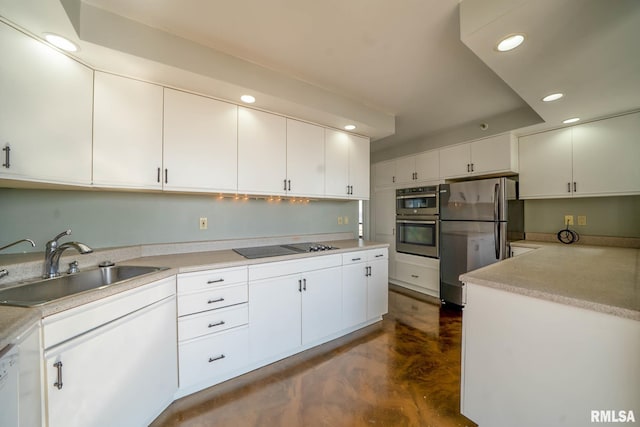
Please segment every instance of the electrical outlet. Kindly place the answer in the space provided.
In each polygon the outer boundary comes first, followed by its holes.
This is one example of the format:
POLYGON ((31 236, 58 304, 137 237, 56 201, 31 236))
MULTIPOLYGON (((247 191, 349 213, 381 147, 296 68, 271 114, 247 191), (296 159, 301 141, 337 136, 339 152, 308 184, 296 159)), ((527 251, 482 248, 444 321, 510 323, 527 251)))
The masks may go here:
POLYGON ((577 217, 577 221, 579 226, 586 226, 587 224, 587 219, 586 215, 578 215, 577 217))
POLYGON ((342 216, 338 216, 337 221, 338 224, 341 225, 343 224, 343 220, 342 216))
POLYGON ((565 215, 564 218, 564 225, 566 226, 570 226, 574 225, 574 216, 572 215, 565 215))
POLYGON ((206 230, 208 227, 208 221, 207 217, 201 217, 199 220, 199 226, 200 230, 206 230))
POLYGON ((349 224, 349 218, 348 216, 344 216, 344 223, 345 225, 349 224))

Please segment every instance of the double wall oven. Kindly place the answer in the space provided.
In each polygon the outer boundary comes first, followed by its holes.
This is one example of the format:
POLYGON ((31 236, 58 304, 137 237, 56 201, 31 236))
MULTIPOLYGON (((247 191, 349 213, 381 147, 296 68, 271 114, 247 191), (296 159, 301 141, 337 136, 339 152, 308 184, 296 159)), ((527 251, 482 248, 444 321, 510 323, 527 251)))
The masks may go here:
POLYGON ((425 186, 396 190, 396 251, 409 254, 437 258, 439 254, 438 246, 439 236, 439 195, 438 186, 425 186))

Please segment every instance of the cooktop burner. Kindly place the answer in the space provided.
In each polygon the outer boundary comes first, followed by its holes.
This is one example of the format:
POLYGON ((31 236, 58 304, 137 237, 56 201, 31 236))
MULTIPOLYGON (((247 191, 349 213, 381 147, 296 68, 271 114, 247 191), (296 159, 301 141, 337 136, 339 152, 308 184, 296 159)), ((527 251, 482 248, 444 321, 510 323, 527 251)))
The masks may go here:
POLYGON ((252 259, 288 255, 300 253, 325 251, 339 248, 322 243, 306 242, 297 244, 283 245, 264 246, 232 249, 232 250, 248 259, 252 259))
POLYGON ((282 247, 290 248, 302 252, 312 252, 325 251, 339 248, 327 244, 311 242, 306 242, 304 243, 285 245, 282 247))

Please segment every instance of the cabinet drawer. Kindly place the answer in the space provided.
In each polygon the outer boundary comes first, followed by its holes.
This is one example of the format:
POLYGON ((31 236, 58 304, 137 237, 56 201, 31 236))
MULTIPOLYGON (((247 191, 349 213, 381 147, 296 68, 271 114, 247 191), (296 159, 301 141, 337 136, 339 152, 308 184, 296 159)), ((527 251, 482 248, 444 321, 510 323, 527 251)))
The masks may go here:
POLYGON ((178 293, 190 292, 195 291, 209 289, 220 286, 225 286, 239 283, 246 282, 248 277, 247 267, 241 267, 239 268, 234 268, 210 270, 201 272, 185 273, 178 275, 177 284, 178 293))
POLYGON ((243 284, 228 286, 213 288, 215 289, 201 291, 188 294, 181 294, 178 298, 178 316, 182 316, 242 303, 247 302, 248 298, 248 284, 243 284))
POLYGON ((422 266, 401 262, 397 262, 396 267, 396 276, 398 280, 427 289, 434 290, 439 290, 439 269, 422 266))
POLYGON ((248 324, 248 305, 247 303, 230 307, 207 311, 203 313, 186 316, 179 319, 178 324, 178 339, 182 341, 229 329, 235 327, 248 324))
POLYGON ((386 248, 382 248, 380 249, 370 250, 366 251, 366 256, 368 261, 373 261, 381 259, 388 259, 388 249, 386 248))
POLYGON ((343 254, 342 257, 342 261, 343 265, 353 264, 358 263, 362 263, 367 261, 367 252, 365 251, 360 251, 351 253, 343 254))
POLYGON ((248 364, 248 326, 241 327, 232 329, 179 344, 179 387, 183 388, 209 380, 211 385, 215 384, 217 378, 222 378, 229 373, 240 369, 248 364))

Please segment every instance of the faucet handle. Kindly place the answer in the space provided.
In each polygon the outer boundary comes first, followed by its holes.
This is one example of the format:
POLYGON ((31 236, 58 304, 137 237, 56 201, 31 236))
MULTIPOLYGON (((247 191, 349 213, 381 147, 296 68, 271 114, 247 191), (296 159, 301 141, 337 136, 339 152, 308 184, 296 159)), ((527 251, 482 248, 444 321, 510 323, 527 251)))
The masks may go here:
POLYGON ((56 242, 61 238, 67 235, 71 235, 72 231, 71 229, 68 229, 62 232, 52 239, 53 242, 56 242))
POLYGON ((79 272, 79 265, 77 260, 72 261, 74 262, 69 263, 69 267, 67 273, 68 274, 73 274, 79 272))

